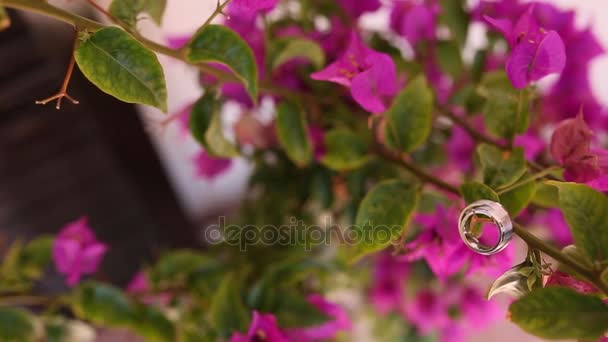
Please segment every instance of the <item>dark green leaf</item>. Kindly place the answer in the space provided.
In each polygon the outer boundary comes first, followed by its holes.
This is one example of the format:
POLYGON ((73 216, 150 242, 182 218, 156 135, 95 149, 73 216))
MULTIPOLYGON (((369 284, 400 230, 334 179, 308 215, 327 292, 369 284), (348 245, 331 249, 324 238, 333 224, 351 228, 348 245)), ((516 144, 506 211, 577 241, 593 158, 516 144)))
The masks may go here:
POLYGON ((485 93, 487 100, 483 110, 485 127, 494 135, 505 138, 511 138, 519 133, 524 133, 528 126, 528 111, 529 101, 527 92, 523 91, 518 91, 513 88, 506 74, 503 71, 486 74, 480 85, 482 93, 485 93))
POLYGON ((295 58, 303 58, 311 62, 316 69, 322 68, 325 64, 325 54, 322 48, 313 40, 301 38, 289 38, 287 42, 284 43, 284 46, 274 59, 272 67, 275 69, 287 62, 295 58))
POLYGON ((193 136, 198 142, 202 144, 208 154, 213 156, 226 158, 238 156, 239 153, 235 146, 224 136, 219 107, 219 102, 212 92, 206 92, 194 105, 192 109, 189 121, 190 130, 193 136))
POLYGON ((198 252, 191 250, 184 249, 182 250, 174 250, 160 258, 156 265, 150 270, 150 281, 155 285, 160 287, 185 284, 184 283, 190 275, 192 273, 211 262, 211 260, 206 256, 198 252))
POLYGON ((174 324, 166 318, 164 314, 154 307, 150 306, 141 305, 136 309, 135 318, 132 325, 133 330, 148 341, 169 342, 175 341, 176 336, 176 332, 174 324))
POLYGON ((81 319, 87 320, 99 325, 112 327, 117 326, 122 326, 126 327, 131 325, 135 316, 135 309, 133 304, 125 296, 120 289, 108 285, 95 282, 87 282, 82 284, 75 290, 72 301, 73 312, 81 319))
POLYGON ((360 167, 367 163, 369 159, 367 143, 358 135, 348 130, 342 129, 336 129, 325 134, 324 143, 326 152, 320 162, 332 170, 343 171, 355 169, 360 167))
POLYGON ((596 339, 602 336, 608 329, 608 305, 604 303, 598 297, 581 294, 571 289, 563 287, 549 287, 533 291, 524 297, 511 304, 509 309, 512 321, 526 331, 543 338, 552 339, 596 339))
POLYGON ((222 281, 218 290, 212 299, 210 307, 210 316, 213 325, 217 332, 222 336, 227 337, 236 331, 246 331, 249 319, 249 314, 242 300, 239 285, 242 282, 233 274, 228 274, 222 281))
POLYGON ((570 228, 576 245, 581 252, 592 261, 601 261, 608 260, 608 231, 607 227, 608 219, 608 197, 604 194, 582 184, 550 181, 549 184, 556 186, 559 191, 559 205, 570 228))
POLYGON ((278 105, 276 123, 277 135, 280 142, 290 159, 298 166, 304 166, 310 163, 313 155, 312 144, 309 138, 308 127, 303 113, 295 104, 284 102, 278 105))
POLYGON ((405 152, 410 152, 422 144, 426 140, 430 133, 432 120, 433 94, 424 77, 420 76, 410 82, 406 88, 400 92, 394 100, 392 105, 385 114, 386 122, 386 127, 385 132, 387 144, 393 148, 405 152))
POLYGON ((559 197, 557 188, 553 186, 540 182, 542 183, 537 183, 537 189, 533 198, 532 201, 534 204, 542 207, 548 208, 559 207, 559 197))
POLYGON ((313 326, 327 322, 329 318, 318 310, 315 306, 311 304, 300 294, 289 292, 282 292, 280 296, 279 305, 273 312, 276 314, 279 326, 283 328, 299 328, 313 326))
POLYGON ((416 207, 419 197, 419 189, 418 185, 406 183, 400 180, 388 180, 378 184, 366 195, 361 203, 357 213, 355 226, 353 228, 356 232, 354 258, 355 260, 363 256, 383 249, 396 240, 403 234, 408 224, 412 213, 416 207))
POLYGON ((466 1, 462 0, 441 0, 441 6, 442 8, 440 20, 449 28, 452 36, 458 42, 460 46, 464 46, 468 34, 469 18, 467 13, 465 10, 466 1))
POLYGON ((462 184, 460 190, 467 204, 480 200, 485 199, 494 201, 499 203, 499 197, 496 192, 486 185, 478 182, 467 182, 462 184))
POLYGON ((54 238, 51 236, 41 236, 29 242, 24 248, 20 256, 20 261, 19 261, 21 272, 29 278, 34 279, 41 277, 45 268, 51 261, 51 251, 54 238))
POLYGON ((0 307, 0 342, 25 342, 34 340, 35 334, 33 323, 29 313, 21 309, 6 307, 0 307))
POLYGON ((486 144, 482 144, 477 147, 477 152, 482 167, 484 183, 494 189, 511 185, 523 176, 526 171, 526 162, 522 148, 516 148, 512 151, 503 151, 496 147, 486 144))
POLYGON ((109 13, 113 16, 129 26, 129 27, 134 28, 137 23, 137 18, 139 14, 144 12, 149 14, 152 19, 159 25, 161 24, 166 5, 166 0, 113 0, 109 8, 109 13))
POLYGON ((167 94, 163 70, 155 54, 149 50, 123 30, 115 27, 107 27, 97 31, 91 36, 84 37, 76 49, 74 55, 77 63, 84 75, 93 83, 103 91, 125 102, 151 105, 167 112, 167 94))
POLYGON ((457 79, 463 73, 464 69, 464 63, 463 63, 459 46, 453 41, 438 41, 436 47, 437 61, 442 71, 451 76, 452 78, 457 79))
POLYGON ((257 101, 258 89, 258 72, 256 62, 252 50, 242 38, 235 32, 223 25, 208 25, 197 32, 189 43, 187 50, 187 57, 189 61, 194 63, 207 62, 218 62, 224 64, 229 67, 244 84, 254 103, 257 101))
MULTIPOLYGON (((512 218, 516 217, 520 214, 522 210, 526 208, 534 196, 537 186, 535 181, 530 181, 510 191, 500 194, 500 203, 506 208, 512 218)), ((525 175, 516 182, 520 182, 531 176, 529 175, 525 175)))

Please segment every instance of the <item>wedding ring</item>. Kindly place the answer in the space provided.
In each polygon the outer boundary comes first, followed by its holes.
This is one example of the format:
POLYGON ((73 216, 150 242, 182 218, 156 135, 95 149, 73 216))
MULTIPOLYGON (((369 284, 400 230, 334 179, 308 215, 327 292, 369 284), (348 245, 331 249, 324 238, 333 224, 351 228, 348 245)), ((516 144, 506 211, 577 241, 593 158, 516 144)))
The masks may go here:
POLYGON ((513 224, 509 215, 505 208, 499 203, 488 200, 480 200, 472 203, 463 209, 460 215, 458 224, 460 236, 464 242, 469 248, 478 253, 484 255, 493 255, 505 249, 513 236, 513 224), (493 245, 488 245, 483 243, 479 240, 484 230, 474 226, 481 222, 491 222, 498 229, 499 235, 497 242, 493 245))

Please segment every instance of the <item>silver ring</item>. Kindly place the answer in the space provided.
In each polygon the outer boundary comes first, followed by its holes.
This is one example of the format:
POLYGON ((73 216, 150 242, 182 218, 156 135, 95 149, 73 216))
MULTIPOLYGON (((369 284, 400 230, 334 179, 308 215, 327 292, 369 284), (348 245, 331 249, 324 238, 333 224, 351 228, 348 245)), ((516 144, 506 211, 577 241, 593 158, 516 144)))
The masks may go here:
POLYGON ((510 216, 504 207, 499 203, 488 200, 478 200, 465 207, 460 214, 458 226, 460 235, 465 244, 471 249, 476 252, 483 255, 493 255, 505 249, 513 236, 513 225, 510 216), (480 242, 481 232, 476 232, 471 229, 472 220, 480 217, 486 219, 490 219, 497 228, 499 233, 499 238, 495 245, 487 245, 480 242))

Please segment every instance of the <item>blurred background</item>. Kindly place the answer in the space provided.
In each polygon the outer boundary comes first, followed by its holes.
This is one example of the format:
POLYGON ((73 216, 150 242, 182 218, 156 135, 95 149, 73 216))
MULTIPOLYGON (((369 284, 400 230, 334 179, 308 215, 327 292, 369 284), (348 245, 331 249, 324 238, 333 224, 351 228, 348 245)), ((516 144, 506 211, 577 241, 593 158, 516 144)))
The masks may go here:
MULTIPOLYGON (((66 102, 59 112, 52 105, 38 106, 33 102, 55 92, 61 83, 75 33, 66 25, 37 16, 18 13, 10 30, 0 33, 0 246, 17 236, 25 237, 58 231, 65 223, 87 214, 93 227, 98 227, 98 237, 113 247, 104 262, 104 277, 120 284, 127 282, 143 261, 152 259, 165 249, 174 246, 195 246, 199 244, 200 231, 220 214, 230 213, 237 206, 244 192, 251 169, 243 159, 234 163, 230 171, 211 182, 197 178, 192 159, 200 147, 176 124, 163 125, 164 115, 153 109, 124 104, 102 93, 84 79, 77 71, 70 85, 70 94, 81 101, 78 107, 66 102)), ((207 18, 216 5, 216 0, 169 0, 162 28, 144 20, 139 25, 144 35, 164 43, 170 38, 188 36, 207 18)), ((177 113, 200 96, 196 70, 160 55, 166 73, 169 96, 169 113, 177 113)), ((604 0, 549 0, 560 7, 575 9, 579 26, 591 26, 604 45, 608 48, 608 2, 604 0)), ((506 321, 477 336, 474 341, 537 341, 506 321)), ((608 106, 608 55, 594 60, 590 75, 596 96, 608 106)), ((383 26, 388 17, 388 10, 364 17, 362 24, 371 28, 383 26)), ((96 16, 83 1, 66 0, 49 2, 96 16)), ((483 44, 483 30, 473 26, 469 48, 483 44)), ((229 108, 224 118, 224 126, 229 128, 239 115, 239 108, 229 108)), ((358 326, 361 341, 365 341, 365 323, 358 326)), ((50 288, 61 286, 61 280, 48 283, 50 288)), ((105 6, 110 1, 98 1, 105 6)))

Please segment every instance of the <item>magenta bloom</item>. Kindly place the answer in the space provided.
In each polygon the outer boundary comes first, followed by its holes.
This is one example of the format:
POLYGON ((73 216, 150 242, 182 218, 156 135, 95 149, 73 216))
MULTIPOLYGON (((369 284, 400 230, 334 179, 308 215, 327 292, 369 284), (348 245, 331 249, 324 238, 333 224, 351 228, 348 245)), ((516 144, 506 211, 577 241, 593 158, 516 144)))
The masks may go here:
POLYGON ((391 29, 407 39, 410 44, 414 47, 419 41, 426 40, 433 40, 436 38, 437 20, 437 16, 440 10, 439 6, 435 4, 430 5, 411 0, 395 0, 391 11, 390 20, 390 25, 391 29))
POLYGON ((278 4, 279 0, 232 0, 229 6, 231 12, 240 15, 252 15, 258 12, 267 12, 273 9, 278 4))
POLYGON ((566 180, 575 182, 584 183, 600 191, 608 191, 608 150, 590 147, 594 137, 593 131, 587 125, 584 119, 582 111, 574 118, 564 120, 558 124, 551 138, 550 149, 553 158, 561 165, 565 168, 564 176, 566 180))
POLYGON ((271 314, 261 314, 257 311, 253 310, 253 318, 248 331, 246 335, 237 332, 232 335, 229 342, 253 342, 257 341, 274 342, 287 342, 289 341, 278 327, 275 316, 271 314))
POLYGON ((514 145, 517 147, 522 147, 524 150, 525 156, 527 160, 535 160, 538 156, 545 149, 545 145, 544 141, 537 136, 530 133, 527 133, 522 135, 516 136, 514 140, 514 145))
POLYGON ((148 279, 145 272, 141 271, 140 271, 135 274, 131 280, 127 285, 126 290, 129 293, 134 293, 145 292, 150 290, 148 279))
POLYGON ((508 19, 495 19, 488 16, 483 16, 489 24, 503 34, 512 49, 511 54, 507 60, 506 69, 508 75, 515 88, 522 89, 532 82, 554 73, 559 73, 564 69, 566 62, 566 55, 563 41, 556 31, 549 31, 539 26, 533 14, 535 6, 531 5, 519 18, 515 23, 508 19))
POLYGON ((546 277, 545 282, 545 287, 556 286, 563 286, 571 288, 576 291, 582 293, 589 294, 598 292, 596 288, 592 285, 584 281, 579 280, 570 275, 560 271, 555 271, 550 275, 546 277))
POLYGON ((312 142, 313 147, 313 151, 315 160, 319 161, 325 155, 326 151, 324 140, 325 134, 321 128, 312 124, 309 128, 309 137, 312 142))
POLYGON ((358 32, 352 31, 349 45, 343 56, 322 70, 311 74, 311 79, 334 82, 350 88, 352 97, 365 109, 373 113, 381 113, 386 110, 387 104, 398 91, 395 63, 389 55, 375 51, 365 46, 358 32))
POLYGON ((193 159, 196 169, 197 176, 206 179, 213 179, 217 177, 227 171, 230 167, 232 163, 232 159, 222 158, 218 158, 208 155, 205 151, 201 151, 193 159))
POLYGON ((541 224, 547 228, 554 240, 558 245, 563 247, 572 243, 573 241, 572 235, 568 225, 560 209, 551 208, 544 213, 537 215, 537 223, 541 224))
POLYGON ((338 4, 342 7, 351 18, 358 18, 366 12, 373 12, 377 10, 382 6, 380 0, 337 0, 338 4))
POLYGON ((404 302, 405 283, 409 275, 409 264, 395 257, 387 252, 379 253, 374 265, 373 280, 369 295, 371 303, 379 313, 384 314, 394 311, 400 310, 404 302))
POLYGON ((81 276, 87 274, 92 274, 97 270, 108 247, 104 244, 98 241, 91 230, 88 226, 87 217, 83 217, 66 225, 59 233, 53 242, 52 253, 53 260, 58 271, 67 276, 67 284, 71 286, 76 285, 79 281, 81 276))
POLYGON ((352 329, 352 323, 345 309, 338 305, 328 301, 320 295, 316 294, 312 294, 307 297, 307 300, 324 314, 332 318, 329 321, 312 327, 290 329, 286 333, 290 342, 304 342, 330 340, 336 337, 337 334, 342 331, 348 331, 352 329))
MULTIPOLYGON (((499 275, 512 265, 513 250, 509 247, 503 252, 490 256, 483 256, 469 249, 462 241, 459 235, 457 226, 458 218, 458 212, 452 207, 446 209, 439 205, 436 212, 432 214, 418 214, 415 218, 415 222, 421 225, 424 229, 417 238, 406 245, 406 253, 402 256, 403 260, 410 261, 424 259, 437 277, 444 282, 451 276, 466 269, 468 273, 479 271, 492 275, 499 275)), ((496 229, 485 229, 480 239, 487 239, 488 243, 496 238, 498 233, 496 229)))

